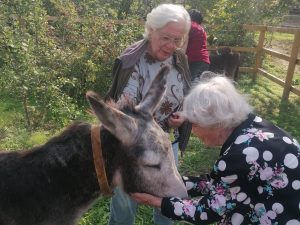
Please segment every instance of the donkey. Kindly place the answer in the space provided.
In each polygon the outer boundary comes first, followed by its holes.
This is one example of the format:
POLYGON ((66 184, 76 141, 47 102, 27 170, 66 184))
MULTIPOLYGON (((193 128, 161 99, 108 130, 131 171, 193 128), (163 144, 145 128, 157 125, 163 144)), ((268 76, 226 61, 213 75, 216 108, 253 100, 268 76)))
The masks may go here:
POLYGON ((103 180, 99 176, 97 168, 102 165, 105 169, 104 174, 106 184, 110 190, 117 185, 123 188, 126 193, 139 192, 144 192, 161 196, 172 196, 187 197, 186 189, 176 168, 170 142, 167 135, 154 120, 152 115, 164 93, 166 81, 165 77, 169 67, 164 67, 156 77, 142 102, 136 106, 125 106, 122 111, 100 100, 98 96, 91 91, 86 94, 87 99, 94 113, 101 122, 101 128, 87 123, 76 123, 67 128, 59 135, 51 139, 42 146, 25 151, 1 152, 0 157, 0 225, 74 225, 80 217, 105 190, 106 186, 101 186, 103 180), (104 164, 98 165, 94 157, 93 143, 100 143, 104 164), (95 141, 91 136, 92 129, 99 131, 95 138, 99 138, 95 141))
POLYGON ((238 80, 238 76, 239 68, 241 64, 241 60, 240 53, 234 52, 233 52, 231 48, 227 47, 223 47, 225 48, 221 48, 216 51, 210 52, 210 62, 209 71, 220 73, 224 73, 225 75, 226 76, 233 80, 237 81, 238 80))

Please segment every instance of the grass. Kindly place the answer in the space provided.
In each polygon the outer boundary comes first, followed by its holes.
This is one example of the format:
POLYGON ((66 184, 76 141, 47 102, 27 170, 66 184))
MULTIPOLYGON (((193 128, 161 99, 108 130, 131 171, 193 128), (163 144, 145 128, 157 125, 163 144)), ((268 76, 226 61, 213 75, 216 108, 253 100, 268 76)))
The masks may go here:
MULTIPOLYGON (((248 95, 250 103, 255 106, 255 110, 257 114, 271 121, 277 125, 288 131, 292 134, 300 141, 300 97, 295 95, 291 94, 289 102, 281 103, 282 87, 259 75, 257 79, 254 83, 252 79, 252 74, 242 74, 237 86, 243 93, 248 95)), ((187 150, 184 154, 184 156, 179 158, 180 164, 179 170, 182 175, 198 175, 204 173, 209 173, 215 160, 216 160, 219 154, 219 149, 209 148, 205 147, 196 137, 192 136, 188 145, 187 150)), ((153 225, 152 218, 152 208, 143 206, 138 209, 135 225, 153 225)), ((81 221, 80 225, 90 225, 107 224, 101 222, 99 218, 106 217, 108 212, 103 210, 103 208, 96 206, 86 213, 83 219, 86 222, 86 217, 93 213, 96 209, 97 213, 102 212, 101 216, 98 214, 99 221, 95 223, 91 222, 89 223, 84 223, 81 221)), ((102 200, 101 199, 97 201, 107 203, 108 199, 102 200)), ((183 224, 182 222, 178 222, 175 224, 183 224)))
POLYGON ((295 35, 291 34, 276 32, 268 32, 266 36, 268 40, 269 39, 280 41, 284 41, 289 40, 287 41, 292 41, 294 40, 294 36, 295 35))
POLYGON ((25 149, 38 145, 45 143, 49 138, 53 134, 49 131, 43 131, 45 130, 30 132, 26 129, 25 122, 23 119, 23 109, 21 103, 10 97, 4 96, 5 95, 0 95, 1 102, 0 107, 0 149, 8 150, 25 149))
MULTIPOLYGON (((266 32, 265 40, 264 43, 264 47, 269 48, 280 53, 290 56, 295 35, 293 34, 274 32, 266 32)), ((286 76, 287 74, 288 66, 289 62, 285 60, 280 59, 267 54, 266 55, 265 53, 262 67, 268 72, 273 75, 282 80, 285 81, 286 76)), ((300 88, 300 66, 296 64, 296 66, 292 82, 292 85, 298 88, 300 88)), ((256 42, 258 42, 259 32, 255 32, 255 36, 256 42)), ((298 57, 299 58, 300 57, 300 53, 299 52, 298 57)))
POLYGON ((292 93, 290 95, 288 102, 281 102, 281 100, 283 89, 282 87, 276 84, 261 76, 259 76, 255 83, 250 76, 246 74, 239 82, 239 89, 244 93, 248 95, 251 103, 255 108, 256 113, 262 116, 262 117, 271 121, 278 126, 284 129, 294 135, 299 141, 300 137, 300 97, 292 93))
MULTIPOLYGON (((237 87, 244 93, 248 95, 251 103, 255 106, 257 114, 273 122, 284 129, 288 131, 300 141, 300 97, 292 94, 289 99, 288 103, 281 103, 282 87, 260 76, 253 83, 251 74, 242 74, 238 82, 237 87)), ((25 128, 22 118, 22 108, 20 104, 13 99, 2 96, 0 106, 0 149, 8 150, 29 148, 30 147, 44 143, 50 137, 54 135, 57 131, 42 131, 28 132, 25 128)), ((180 157, 180 173, 184 175, 197 175, 203 173, 209 173, 213 164, 219 153, 219 149, 210 149, 205 147, 196 137, 192 136, 188 145, 187 151, 185 152, 183 157, 180 157)), ((109 216, 109 199, 103 198, 97 200, 92 208, 86 213, 83 216, 79 222, 79 225, 98 225, 107 224, 109 216)), ((152 218, 152 210, 150 207, 142 206, 138 208, 135 225, 153 225, 152 218)), ((183 224, 179 222, 175 224, 183 224)))

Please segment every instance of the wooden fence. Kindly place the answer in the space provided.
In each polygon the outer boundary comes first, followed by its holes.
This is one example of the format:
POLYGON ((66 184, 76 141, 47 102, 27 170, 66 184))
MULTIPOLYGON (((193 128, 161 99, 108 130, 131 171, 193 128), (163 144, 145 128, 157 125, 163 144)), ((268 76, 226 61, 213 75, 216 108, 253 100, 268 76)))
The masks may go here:
MULTIPOLYGON (((244 29, 251 31, 259 31, 259 36, 258 43, 256 47, 235 47, 225 46, 209 47, 209 50, 215 50, 219 48, 226 47, 230 47, 233 51, 242 52, 250 52, 255 54, 255 64, 251 67, 240 67, 239 72, 250 72, 254 74, 253 78, 256 79, 257 75, 258 74, 262 75, 267 78, 283 87, 282 101, 287 101, 289 97, 290 92, 292 92, 300 97, 300 89, 292 85, 292 83, 296 65, 300 65, 300 59, 298 58, 298 54, 300 47, 300 28, 280 27, 276 27, 260 25, 244 25, 244 29), (294 35, 294 40, 292 46, 291 54, 289 55, 284 54, 268 48, 264 47, 266 32, 276 32, 292 34, 294 35), (264 54, 268 54, 272 56, 289 62, 286 77, 284 81, 280 79, 274 75, 269 73, 262 68, 263 56, 264 54)), ((58 17, 49 16, 48 21, 56 21, 58 17)), ((136 22, 139 24, 144 24, 144 21, 138 21, 136 22)), ((77 21, 77 23, 85 19, 79 18, 77 21)), ((128 23, 128 21, 119 21, 117 22, 128 23)))
MULTIPOLYGON (((244 29, 251 31, 258 31, 259 33, 258 43, 256 47, 231 47, 233 51, 242 52, 251 52, 255 54, 255 64, 250 67, 240 67, 240 72, 249 72, 254 73, 253 79, 257 78, 257 73, 267 78, 283 87, 282 101, 287 101, 289 97, 290 92, 292 92, 300 97, 300 89, 292 85, 293 78, 296 66, 296 65, 300 65, 300 59, 298 58, 298 54, 300 47, 300 28, 280 27, 275 27, 260 25, 244 25, 244 29), (275 32, 293 34, 294 38, 290 55, 287 55, 268 48, 264 47, 266 32, 275 32), (264 54, 268 54, 272 56, 283 60, 288 61, 288 66, 286 76, 284 81, 280 79, 274 75, 269 73, 262 68, 263 56, 264 54)), ((217 47, 211 47, 210 50, 213 50, 217 48, 226 47, 224 46, 219 46, 217 47)))

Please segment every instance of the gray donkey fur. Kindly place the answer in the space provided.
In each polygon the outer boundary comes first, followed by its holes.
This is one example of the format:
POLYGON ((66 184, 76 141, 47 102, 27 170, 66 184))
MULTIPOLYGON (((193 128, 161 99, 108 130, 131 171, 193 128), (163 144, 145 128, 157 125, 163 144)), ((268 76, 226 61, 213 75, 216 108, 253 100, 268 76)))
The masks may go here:
MULTIPOLYGON (((93 162, 91 144, 91 125, 87 123, 76 123, 67 128, 59 135, 51 139, 43 145, 30 150, 14 151, 10 152, 4 151, 0 153, 0 225, 75 225, 81 216, 101 194, 93 162)), ((152 115, 165 90, 165 75, 168 70, 165 66, 158 74, 144 100, 137 106, 127 106, 121 111, 101 101, 95 93, 89 91, 87 97, 91 107, 102 124, 101 129, 101 138, 106 170, 109 184, 112 188, 117 185, 121 186, 127 192, 144 192, 164 196, 176 196, 183 197, 187 196, 186 190, 174 162, 170 143, 167 136, 154 120, 152 115)))

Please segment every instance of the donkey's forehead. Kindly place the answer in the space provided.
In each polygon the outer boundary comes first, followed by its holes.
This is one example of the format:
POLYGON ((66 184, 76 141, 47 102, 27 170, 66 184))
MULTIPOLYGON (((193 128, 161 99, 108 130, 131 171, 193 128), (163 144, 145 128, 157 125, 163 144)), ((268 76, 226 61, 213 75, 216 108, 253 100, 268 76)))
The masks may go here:
POLYGON ((140 142, 144 142, 139 144, 147 145, 144 147, 148 148, 153 149, 157 151, 161 151, 161 149, 166 150, 168 149, 170 144, 169 141, 168 135, 161 129, 157 123, 153 120, 142 124, 140 124, 139 128, 140 142))
POLYGON ((135 154, 141 156, 140 160, 142 160, 142 164, 149 165, 158 165, 162 162, 161 161, 167 158, 172 150, 171 143, 169 140, 168 136, 159 126, 159 125, 154 122, 152 123, 154 124, 149 123, 146 129, 140 130, 139 133, 139 137, 137 138, 137 142, 133 143, 132 147, 136 150, 135 154))
POLYGON ((167 149, 168 142, 169 140, 166 133, 162 130, 162 129, 155 121, 150 113, 143 111, 137 110, 135 106, 132 104, 125 104, 123 108, 122 107, 122 112, 123 112, 134 119, 135 123, 133 124, 136 125, 130 129, 135 132, 133 132, 134 137, 131 137, 135 140, 133 144, 141 145, 147 148, 147 147, 151 147, 152 149, 156 148, 160 149, 161 148, 167 149))

